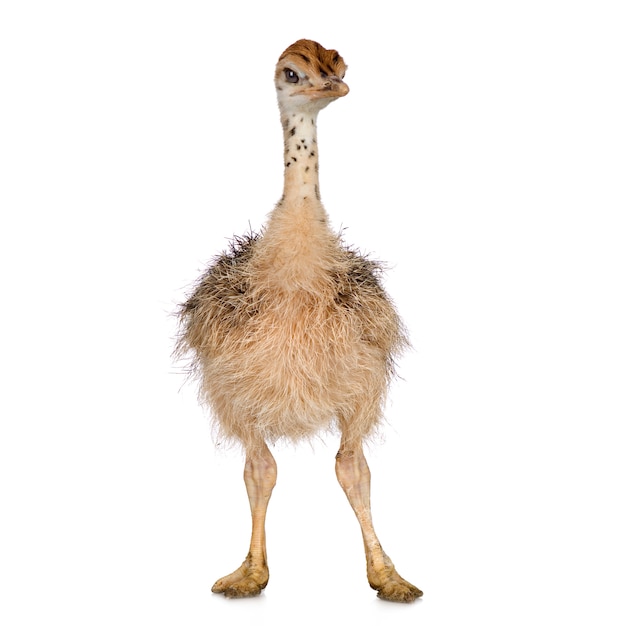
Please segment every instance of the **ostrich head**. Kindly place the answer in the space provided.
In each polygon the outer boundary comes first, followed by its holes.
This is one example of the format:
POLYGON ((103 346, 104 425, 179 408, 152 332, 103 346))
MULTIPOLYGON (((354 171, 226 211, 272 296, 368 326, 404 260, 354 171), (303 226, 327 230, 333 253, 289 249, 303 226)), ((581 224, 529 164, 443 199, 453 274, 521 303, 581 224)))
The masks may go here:
POLYGON ((343 80, 347 66, 336 50, 327 50, 315 41, 302 39, 289 46, 281 55, 276 66, 275 81, 280 109, 284 112, 308 110, 313 113, 322 109, 332 101, 347 94, 350 90, 343 80))

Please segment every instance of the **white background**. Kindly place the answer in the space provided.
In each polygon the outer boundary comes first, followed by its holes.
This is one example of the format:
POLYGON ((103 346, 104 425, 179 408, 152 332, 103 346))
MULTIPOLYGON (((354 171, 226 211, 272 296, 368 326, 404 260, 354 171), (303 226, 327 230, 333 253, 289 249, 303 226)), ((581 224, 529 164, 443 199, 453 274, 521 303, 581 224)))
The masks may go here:
POLYGON ((4 1, 0 13, 2 364, 0 455, 0 621, 4 624, 337 624, 625 624, 624 448, 626 324, 625 179, 626 154, 625 21, 618 1, 430 2, 165 2, 132 0, 100 2, 32 2, 4 1), (248 548, 249 516, 239 452, 215 450, 210 424, 170 354, 176 329, 171 314, 203 267, 232 234, 260 226, 282 191, 282 139, 272 81, 274 63, 285 47, 302 36, 315 39, 345 56, 351 93, 320 114, 321 191, 335 227, 347 227, 345 239, 389 263, 387 285, 410 330, 415 350, 404 358, 387 413, 386 437, 367 451, 373 474, 373 510, 379 536, 401 574, 424 590, 424 598, 411 607, 382 603, 367 586, 359 528, 334 476, 335 437, 310 447, 276 449, 280 475, 267 520, 271 583, 258 600, 230 601, 210 593, 212 581, 239 565, 248 548))

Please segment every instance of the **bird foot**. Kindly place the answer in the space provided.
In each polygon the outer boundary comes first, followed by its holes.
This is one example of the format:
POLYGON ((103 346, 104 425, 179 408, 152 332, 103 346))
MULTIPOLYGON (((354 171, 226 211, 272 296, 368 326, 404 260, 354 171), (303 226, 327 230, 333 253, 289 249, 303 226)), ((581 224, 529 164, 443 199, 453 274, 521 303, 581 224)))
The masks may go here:
POLYGON ((230 574, 219 579, 212 587, 212 592, 217 593, 223 593, 225 597, 232 598, 240 598, 258 596, 266 586, 269 579, 269 571, 266 564, 255 566, 247 559, 239 568, 230 574))
POLYGON ((378 597, 384 600, 396 602, 408 603, 412 602, 423 595, 422 591, 401 577, 397 572, 393 566, 390 568, 386 567, 380 571, 376 572, 368 572, 368 580, 371 587, 378 591, 378 597))

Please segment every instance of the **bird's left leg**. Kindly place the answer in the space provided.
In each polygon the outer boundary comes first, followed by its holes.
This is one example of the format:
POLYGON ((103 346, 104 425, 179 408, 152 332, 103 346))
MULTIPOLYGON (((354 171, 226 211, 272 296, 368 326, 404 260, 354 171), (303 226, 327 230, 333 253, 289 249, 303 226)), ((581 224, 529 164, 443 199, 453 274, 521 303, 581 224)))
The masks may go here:
POLYGON ((346 495, 355 513, 361 527, 367 562, 367 575, 370 586, 377 591, 380 598, 398 602, 411 602, 422 595, 422 591, 401 577, 397 572, 392 561, 383 550, 374 529, 370 506, 370 472, 360 444, 348 443, 347 438, 343 438, 336 459, 336 472, 338 480, 346 495))
POLYGON ((269 579, 269 571, 267 563, 265 527, 266 511, 273 488, 276 482, 277 468, 275 460, 266 444, 262 443, 260 448, 248 451, 244 471, 244 479, 250 504, 252 519, 252 533, 249 552, 241 566, 232 573, 218 580, 212 587, 212 592, 221 593, 230 598, 247 597, 258 595, 265 587, 269 579))

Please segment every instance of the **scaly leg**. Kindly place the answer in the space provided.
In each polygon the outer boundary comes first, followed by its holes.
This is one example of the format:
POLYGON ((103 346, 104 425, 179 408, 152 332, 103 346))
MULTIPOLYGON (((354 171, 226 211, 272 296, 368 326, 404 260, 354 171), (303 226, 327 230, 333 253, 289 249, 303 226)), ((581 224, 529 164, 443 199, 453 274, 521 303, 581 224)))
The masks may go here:
POLYGON ((267 564, 265 529, 265 520, 268 503, 274 486, 276 482, 277 470, 275 460, 267 446, 264 443, 261 449, 247 454, 244 472, 244 479, 249 499, 252 516, 252 533, 249 552, 246 558, 240 567, 232 573, 218 580, 212 587, 212 592, 221 593, 230 598, 248 597, 258 595, 267 584, 269 577, 269 570, 267 564))
POLYGON ((367 565, 367 575, 370 586, 378 592, 378 597, 387 600, 399 602, 411 602, 422 595, 422 591, 405 580, 398 574, 391 560, 384 552, 374 530, 370 507, 370 472, 360 444, 356 446, 348 446, 342 438, 340 449, 336 457, 336 472, 338 480, 346 495, 355 513, 360 525, 364 542, 367 565))

